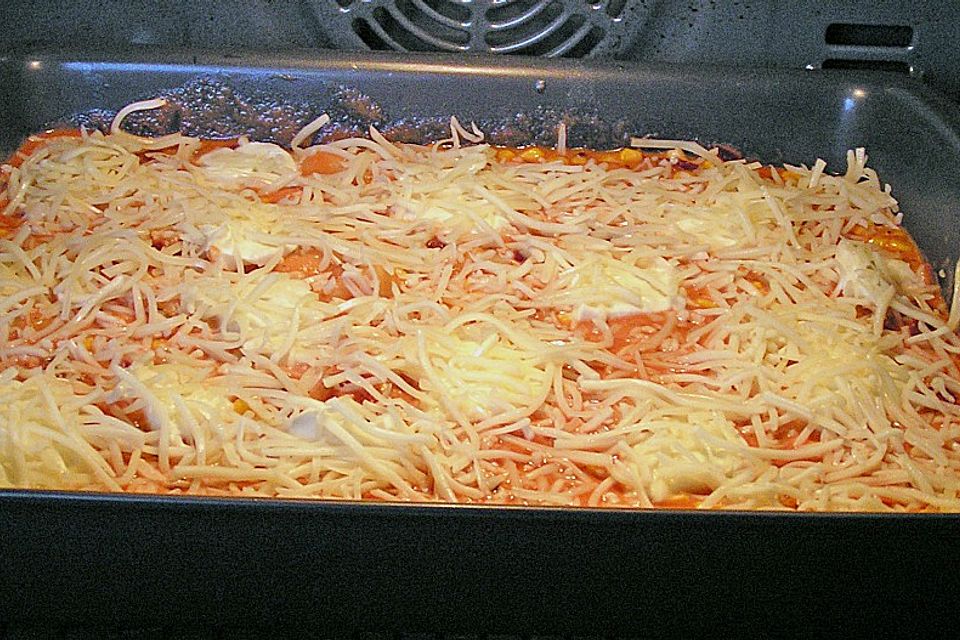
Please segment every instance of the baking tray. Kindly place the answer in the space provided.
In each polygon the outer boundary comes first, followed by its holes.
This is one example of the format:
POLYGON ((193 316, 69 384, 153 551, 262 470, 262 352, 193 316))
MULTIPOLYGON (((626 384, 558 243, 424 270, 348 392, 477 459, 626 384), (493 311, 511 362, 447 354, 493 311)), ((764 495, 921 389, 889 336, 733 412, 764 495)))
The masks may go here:
MULTIPOLYGON (((960 515, 719 513, 217 499, 0 490, 0 621, 110 627, 273 627, 311 635, 344 637, 366 631, 497 634, 653 636, 811 634, 879 628, 909 632, 922 628, 947 637, 960 621, 960 515)), ((633 133, 723 142, 764 161, 812 164, 820 156, 841 172, 846 149, 865 145, 882 180, 893 184, 909 228, 947 285, 960 251, 960 118, 955 107, 917 82, 898 75, 722 69, 475 57, 409 56, 322 52, 277 56, 153 50, 114 54, 31 51, 0 55, 0 152, 7 153, 31 130, 124 104, 209 80, 308 111, 346 90, 381 108, 376 117, 386 128, 455 115, 462 121, 550 126, 569 113, 577 116, 571 135, 614 143, 633 133)), ((259 126, 255 117, 225 127, 259 126)))

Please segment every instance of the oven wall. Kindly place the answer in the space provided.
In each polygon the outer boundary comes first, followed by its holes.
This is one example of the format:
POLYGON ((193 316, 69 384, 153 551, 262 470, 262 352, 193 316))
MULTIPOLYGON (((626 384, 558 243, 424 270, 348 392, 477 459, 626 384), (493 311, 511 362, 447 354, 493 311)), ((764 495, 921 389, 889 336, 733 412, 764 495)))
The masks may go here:
POLYGON ((0 50, 52 45, 112 50, 153 45, 223 49, 278 50, 301 48, 443 50, 472 52, 494 50, 521 54, 613 58, 653 62, 705 63, 738 66, 877 69, 913 75, 960 101, 960 68, 954 57, 956 26, 960 21, 960 2, 882 0, 866 3, 849 0, 781 2, 744 0, 690 2, 677 0, 519 0, 510 3, 476 0, 292 0, 277 3, 265 0, 156 0, 79 2, 75 0, 7 0, 5 7, 0 50))

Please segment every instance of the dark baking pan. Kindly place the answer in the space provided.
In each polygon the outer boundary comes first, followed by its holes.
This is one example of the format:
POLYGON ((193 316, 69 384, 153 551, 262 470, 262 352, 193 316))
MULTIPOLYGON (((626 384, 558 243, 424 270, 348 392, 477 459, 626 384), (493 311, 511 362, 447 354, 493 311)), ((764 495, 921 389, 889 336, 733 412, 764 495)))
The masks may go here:
MULTIPOLYGON (((77 494, 0 490, 0 621, 116 627, 274 627, 297 634, 346 636, 365 631, 488 634, 676 636, 815 635, 880 628, 906 633, 926 629, 947 637, 960 619, 960 520, 958 516, 661 512, 372 504, 77 494)), ((8 54, 0 66, 0 145, 6 153, 29 131, 64 120, 102 126, 112 110, 132 101, 164 93, 184 102, 177 111, 135 127, 228 135, 245 131, 276 140, 289 135, 293 120, 329 109, 348 127, 372 122, 401 137, 414 138, 451 115, 480 122, 508 142, 552 136, 560 119, 570 124, 571 143, 620 145, 630 134, 650 134, 728 144, 764 161, 812 164, 820 156, 841 172, 846 149, 865 145, 877 170, 901 201, 907 225, 936 267, 949 277, 960 252, 960 117, 954 107, 917 83, 901 76, 643 66, 533 60, 321 53, 292 57, 144 51, 122 56, 36 52, 8 54), (191 96, 225 99, 234 107, 204 112, 191 96)))

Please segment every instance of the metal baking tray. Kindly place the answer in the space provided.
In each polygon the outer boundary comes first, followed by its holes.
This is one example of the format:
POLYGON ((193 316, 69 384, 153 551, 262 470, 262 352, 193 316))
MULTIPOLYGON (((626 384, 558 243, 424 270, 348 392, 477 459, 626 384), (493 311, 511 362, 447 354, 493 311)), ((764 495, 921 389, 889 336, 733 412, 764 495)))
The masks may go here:
MULTIPOLYGON (((960 621, 960 516, 647 511, 191 498, 4 490, 0 492, 0 621, 96 626, 278 628, 297 633, 343 637, 366 631, 495 634, 655 636, 809 634, 880 628, 913 632, 922 627, 947 637, 960 621)), ((332 96, 362 96, 380 126, 399 132, 427 128, 450 115, 487 124, 509 138, 525 130, 534 139, 567 117, 572 142, 617 145, 633 133, 728 144, 761 161, 811 164, 820 156, 842 173, 846 149, 865 146, 882 180, 892 184, 909 228, 948 288, 960 250, 960 125, 958 108, 917 82, 900 75, 716 68, 498 58, 316 52, 271 56, 149 49, 109 54, 34 51, 0 54, 0 153, 8 154, 25 134, 56 122, 92 121, 132 101, 214 81, 277 108, 293 104, 305 118, 332 96)), ((216 121, 214 134, 240 127, 281 139, 285 131, 248 113, 239 121, 216 121)), ((197 123, 180 118, 163 126, 189 128, 197 123)))

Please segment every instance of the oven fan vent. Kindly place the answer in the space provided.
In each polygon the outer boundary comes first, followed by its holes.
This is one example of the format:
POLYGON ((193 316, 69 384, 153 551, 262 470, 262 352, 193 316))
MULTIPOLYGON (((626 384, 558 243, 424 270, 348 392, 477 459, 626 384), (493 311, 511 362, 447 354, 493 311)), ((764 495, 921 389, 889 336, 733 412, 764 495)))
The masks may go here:
POLYGON ((340 48, 407 51, 479 52, 574 58, 616 53, 624 40, 627 16, 642 0, 379 0, 316 0, 311 3, 329 36, 340 48))

